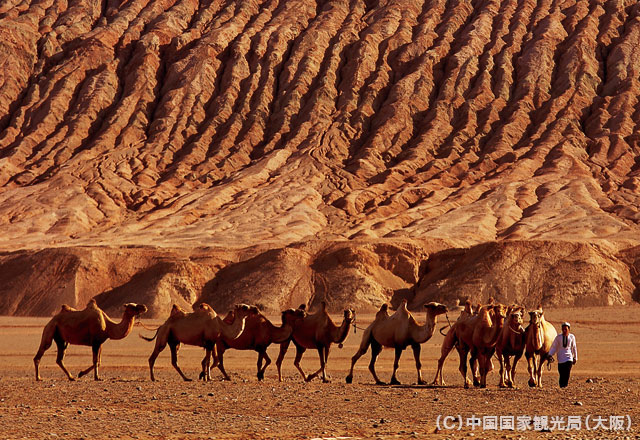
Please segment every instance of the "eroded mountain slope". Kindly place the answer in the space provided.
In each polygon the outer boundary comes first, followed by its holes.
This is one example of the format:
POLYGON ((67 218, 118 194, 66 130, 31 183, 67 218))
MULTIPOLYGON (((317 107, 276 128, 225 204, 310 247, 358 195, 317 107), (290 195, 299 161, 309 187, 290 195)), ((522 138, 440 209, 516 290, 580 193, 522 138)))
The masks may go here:
MULTIPOLYGON (((640 161, 640 5, 633 0, 438 0, 413 1, 307 0, 5 0, 0 6, 0 248, 10 250, 84 246, 158 246, 184 250, 204 246, 227 249, 263 248, 280 249, 317 239, 319 248, 343 240, 440 241, 457 249, 502 240, 572 241, 604 249, 613 256, 638 244, 640 161)), ((635 290, 625 283, 625 297, 630 298, 635 290)), ((388 279, 390 290, 405 289, 388 279)))

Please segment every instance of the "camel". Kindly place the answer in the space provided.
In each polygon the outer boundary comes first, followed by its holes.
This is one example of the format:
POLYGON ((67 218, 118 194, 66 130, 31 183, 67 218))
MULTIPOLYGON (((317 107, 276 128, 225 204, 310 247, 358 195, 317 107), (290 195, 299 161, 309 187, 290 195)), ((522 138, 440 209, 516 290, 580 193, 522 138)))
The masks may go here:
POLYGON ((309 314, 304 317, 295 321, 291 337, 280 345, 280 351, 276 362, 279 380, 282 381, 281 366, 291 341, 296 345, 296 355, 294 364, 305 381, 309 382, 322 373, 322 382, 329 382, 326 367, 331 344, 337 342, 342 349, 342 342, 346 339, 351 324, 355 319, 355 312, 351 309, 344 310, 344 317, 340 326, 336 326, 326 310, 326 304, 323 300, 320 310, 313 314, 309 314), (300 361, 305 351, 313 348, 317 349, 320 360, 320 368, 315 372, 307 376, 300 365, 300 361))
POLYGON ((542 375, 542 367, 545 361, 551 362, 552 358, 547 355, 557 334, 557 332, 553 325, 547 322, 544 317, 544 313, 540 305, 537 310, 529 312, 530 318, 530 322, 526 329, 525 341, 526 339, 525 354, 527 360, 529 376, 530 376, 528 383, 530 387, 542 387, 541 377, 542 375))
MULTIPOLYGON (((463 308, 457 320, 450 328, 448 332, 444 335, 443 330, 446 326, 439 330, 445 337, 442 344, 441 351, 441 356, 439 359, 435 377, 431 385, 438 386, 446 386, 442 374, 442 370, 444 362, 449 354, 458 344, 456 333, 459 321, 460 322, 477 315, 482 306, 479 303, 474 309, 474 307, 469 299, 467 299, 463 308)), ((477 377, 476 368, 472 368, 474 377, 477 377)))
POLYGON ((500 304, 489 304, 478 307, 477 313, 470 316, 464 312, 454 324, 446 335, 441 348, 441 356, 438 361, 438 365, 433 385, 445 385, 442 376, 442 370, 445 359, 453 348, 457 349, 460 359, 459 369, 464 379, 466 389, 472 384, 467 377, 467 357, 471 352, 470 364, 472 372, 474 386, 486 387, 486 377, 493 368, 491 360, 498 339, 502 330, 506 314, 505 307, 500 304))
POLYGON ((514 380, 517 363, 524 353, 525 343, 525 331, 522 325, 523 321, 522 316, 524 308, 516 306, 510 306, 507 312, 507 319, 502 331, 496 347, 496 353, 500 366, 500 376, 499 387, 505 387, 514 388, 514 380), (513 357, 513 365, 510 364, 510 357, 513 357))
POLYGON ((177 354, 181 343, 202 347, 207 351, 202 363, 204 381, 210 380, 211 358, 213 354, 213 363, 217 365, 217 356, 213 350, 217 341, 222 337, 232 340, 238 337, 244 329, 246 317, 251 313, 256 313, 258 309, 243 304, 235 305, 235 320, 231 323, 225 323, 207 303, 201 303, 193 313, 186 313, 175 305, 169 317, 157 330, 153 337, 147 337, 140 335, 140 337, 148 341, 157 340, 153 351, 149 358, 150 376, 152 381, 155 381, 154 368, 155 360, 168 343, 171 353, 171 363, 184 381, 191 381, 181 370, 177 362, 177 354))
POLYGON ((447 312, 447 306, 433 302, 424 305, 427 311, 425 324, 420 325, 407 309, 407 301, 403 300, 400 306, 393 315, 388 316, 386 304, 381 307, 372 323, 368 326, 363 335, 359 349, 352 358, 350 371, 346 379, 347 384, 352 382, 354 367, 359 358, 365 354, 370 346, 372 351, 369 369, 377 385, 385 384, 378 377, 375 370, 375 362, 383 347, 393 347, 395 351, 395 359, 390 384, 400 384, 396 375, 401 354, 408 346, 412 347, 414 355, 418 377, 418 384, 423 385, 427 383, 422 379, 420 355, 421 345, 433 336, 438 316, 447 312))
POLYGON ((121 322, 117 323, 110 319, 103 310, 98 307, 95 300, 91 299, 84 310, 76 310, 69 306, 63 305, 60 312, 53 317, 44 328, 39 348, 34 358, 36 381, 42 380, 39 371, 40 361, 46 350, 55 342, 58 350, 56 362, 71 381, 75 380, 63 363, 64 354, 68 344, 92 346, 93 362, 92 366, 80 372, 77 377, 81 377, 94 370, 94 380, 101 380, 99 376, 99 368, 101 360, 101 346, 108 339, 120 340, 126 337, 131 331, 137 316, 147 311, 147 306, 130 303, 124 305, 124 312, 121 322))
MULTIPOLYGON (((303 309, 288 309, 282 312, 282 325, 278 328, 270 322, 262 313, 258 313, 248 316, 245 322, 245 329, 239 337, 234 339, 230 339, 222 335, 220 343, 216 344, 218 362, 217 366, 223 375, 225 380, 230 380, 230 378, 225 370, 223 360, 224 352, 229 348, 240 350, 254 350, 258 352, 257 371, 257 376, 258 380, 263 380, 265 371, 272 361, 267 354, 267 349, 271 343, 282 343, 289 339, 291 335, 295 321, 302 318, 306 315, 303 309)), ((228 316, 223 321, 230 323, 233 319, 233 312, 229 312, 228 316)))

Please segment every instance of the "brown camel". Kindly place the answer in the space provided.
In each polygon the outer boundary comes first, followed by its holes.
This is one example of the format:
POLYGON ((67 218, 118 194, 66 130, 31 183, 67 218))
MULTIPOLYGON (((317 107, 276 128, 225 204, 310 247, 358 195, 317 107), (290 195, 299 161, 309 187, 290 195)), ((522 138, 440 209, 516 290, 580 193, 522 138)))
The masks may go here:
MULTIPOLYGON (((271 362, 266 349, 273 343, 282 343, 289 339, 293 330, 293 326, 296 320, 304 317, 307 314, 302 309, 288 309, 282 312, 282 325, 278 328, 270 322, 262 313, 258 313, 248 316, 245 322, 245 329, 239 337, 234 339, 230 339, 222 335, 220 343, 216 344, 218 362, 217 366, 224 376, 224 380, 230 380, 230 378, 225 370, 223 360, 224 352, 229 348, 240 350, 254 350, 258 352, 257 371, 257 376, 258 380, 263 380, 266 369, 271 362)), ((228 323, 232 322, 234 318, 234 313, 230 312, 224 320, 228 323)))
POLYGON ((202 362, 204 380, 210 380, 211 357, 214 357, 213 363, 217 365, 217 357, 213 350, 217 341, 223 336, 229 339, 237 338, 243 331, 246 317, 251 313, 257 313, 257 309, 243 304, 236 305, 234 310, 236 318, 231 324, 225 323, 207 303, 201 303, 193 313, 187 313, 174 306, 171 315, 156 331, 155 335, 150 338, 140 335, 140 337, 148 341, 157 340, 153 351, 149 358, 150 376, 152 381, 155 381, 154 370, 155 360, 168 343, 171 353, 171 364, 185 381, 190 381, 181 370, 177 362, 177 354, 181 343, 202 347, 207 351, 202 362))
POLYGON ((365 354, 370 346, 372 351, 369 369, 377 385, 384 384, 378 377, 375 371, 375 362, 383 347, 392 347, 396 350, 392 376, 390 382, 392 384, 399 384, 396 374, 402 352, 411 345, 414 355, 418 377, 418 384, 427 384, 422 378, 420 357, 421 345, 433 336, 438 316, 447 312, 447 306, 433 302, 425 304, 426 312, 426 323, 421 326, 407 309, 407 301, 403 300, 400 306, 393 315, 388 316, 386 304, 382 306, 373 322, 368 326, 363 335, 359 349, 352 358, 350 371, 346 379, 346 383, 351 383, 353 378, 353 369, 359 358, 365 354))
POLYGON ((124 339, 131 331, 137 316, 147 311, 147 306, 130 303, 124 305, 124 314, 120 323, 116 323, 107 316, 105 312, 97 306, 96 301, 92 298, 84 310, 78 311, 64 304, 60 312, 54 316, 44 328, 40 346, 34 358, 36 380, 40 382, 39 363, 44 353, 51 345, 54 340, 58 349, 56 362, 67 376, 69 380, 75 380, 63 363, 64 354, 68 344, 92 346, 93 355, 93 365, 79 373, 77 377, 81 377, 94 370, 94 380, 99 380, 99 368, 101 360, 101 346, 108 339, 124 339))
POLYGON ((529 376, 530 376, 528 383, 530 387, 542 387, 541 377, 542 375, 542 367, 545 361, 551 362, 552 358, 547 355, 557 334, 557 332, 553 325, 547 322, 544 317, 544 313, 540 305, 538 310, 529 312, 530 318, 530 322, 526 329, 525 341, 526 339, 525 355, 527 360, 529 376))
POLYGON ((322 302, 320 310, 295 321, 291 338, 280 344, 280 352, 276 362, 279 380, 282 382, 281 365, 290 343, 292 340, 297 349, 294 364, 306 382, 310 381, 321 373, 323 382, 329 382, 326 372, 326 364, 332 343, 338 343, 341 349, 342 343, 346 338, 351 324, 355 318, 355 312, 351 309, 344 310, 344 317, 340 326, 336 326, 326 310, 326 303, 322 302), (307 376, 300 366, 300 361, 305 350, 313 348, 317 349, 320 360, 320 369, 307 376))
POLYGON ((490 304, 479 307, 477 313, 470 316, 461 316, 454 324, 446 335, 441 349, 441 353, 433 385, 445 385, 442 376, 442 369, 445 359, 453 348, 457 349, 460 359, 459 369, 464 379, 466 389, 472 384, 467 377, 467 355, 472 354, 469 362, 472 372, 474 386, 486 387, 486 377, 493 368, 491 357, 495 351, 495 347, 503 327, 506 314, 505 306, 498 304, 490 304))
MULTIPOLYGON (((458 344, 456 333, 460 322, 477 315, 482 306, 479 304, 474 308, 470 300, 467 299, 463 308, 457 320, 450 328, 448 332, 444 335, 443 330, 446 326, 439 330, 445 337, 442 344, 441 351, 441 356, 438 361, 437 372, 431 385, 442 386, 446 386, 442 374, 442 370, 444 362, 449 354, 458 344)), ((472 373, 476 378, 478 377, 477 368, 472 368, 472 373)))
POLYGON ((514 380, 517 363, 524 353, 525 345, 525 330, 522 325, 524 308, 516 306, 510 306, 507 312, 507 318, 496 347, 496 353, 500 366, 500 376, 499 387, 505 387, 514 388, 514 380), (513 357, 513 366, 510 362, 511 357, 513 357))

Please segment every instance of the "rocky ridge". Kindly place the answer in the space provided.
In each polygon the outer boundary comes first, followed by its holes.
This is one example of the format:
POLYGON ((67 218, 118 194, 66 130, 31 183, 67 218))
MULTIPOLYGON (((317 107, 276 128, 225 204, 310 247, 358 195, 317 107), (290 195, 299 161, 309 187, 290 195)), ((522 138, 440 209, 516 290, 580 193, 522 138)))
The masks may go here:
POLYGON ((416 307, 423 300, 497 297, 529 304, 610 304, 637 300, 640 184, 640 5, 631 0, 429 0, 423 1, 198 0, 8 0, 0 4, 0 233, 1 314, 50 314, 64 301, 79 306, 96 294, 109 307, 122 300, 146 300, 160 316, 170 302, 206 300, 221 308, 244 297, 271 310, 301 302, 329 298, 336 310, 350 303, 367 310, 407 296, 416 307))

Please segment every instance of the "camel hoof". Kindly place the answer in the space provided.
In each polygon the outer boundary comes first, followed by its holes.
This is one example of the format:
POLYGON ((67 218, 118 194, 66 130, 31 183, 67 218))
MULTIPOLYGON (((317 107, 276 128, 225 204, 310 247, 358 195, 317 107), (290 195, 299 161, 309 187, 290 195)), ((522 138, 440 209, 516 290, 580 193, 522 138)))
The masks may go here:
POLYGON ((329 379, 325 379, 327 378, 321 380, 323 381, 321 382, 325 383, 329 383, 332 381, 329 379))
POLYGON ((184 378, 182 379, 186 382, 190 382, 193 380, 189 378, 184 378))
POLYGON ((68 378, 70 382, 71 381, 76 381, 76 378, 71 376, 71 377, 68 378))
POLYGON ((265 380, 264 379, 264 374, 263 372, 259 372, 257 375, 258 382, 259 381, 265 380))
POLYGON ((397 380, 397 377, 396 379, 395 377, 390 380, 390 385, 398 385, 402 384, 397 380))
POLYGON ((423 380, 419 380, 418 383, 418 385, 427 385, 427 382, 423 380))
POLYGON ((376 385, 383 386, 387 385, 386 384, 385 382, 381 381, 376 381, 376 385))
POLYGON ((470 385, 467 381, 464 385, 465 390, 466 389, 469 389, 470 387, 470 385))
POLYGON ((536 385, 535 381, 531 379, 528 381, 528 385, 531 387, 535 387, 536 385))
POLYGON ((351 384, 353 379, 354 378, 350 375, 346 377, 345 380, 347 384, 351 384))

